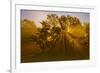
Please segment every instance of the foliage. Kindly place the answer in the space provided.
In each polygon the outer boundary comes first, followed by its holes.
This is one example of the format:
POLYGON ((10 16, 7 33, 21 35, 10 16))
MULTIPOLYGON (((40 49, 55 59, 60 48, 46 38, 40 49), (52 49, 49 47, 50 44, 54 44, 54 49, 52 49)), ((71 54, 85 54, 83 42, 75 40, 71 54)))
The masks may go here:
MULTIPOLYGON (((89 47, 89 23, 84 23, 84 26, 82 26, 82 24, 78 18, 77 17, 69 16, 71 15, 65 16, 66 15, 58 16, 55 14, 50 14, 52 15, 47 15, 47 19, 40 22, 42 26, 41 28, 38 28, 38 32, 30 38, 38 45, 39 45, 43 52, 41 53, 44 53, 45 49, 49 48, 51 50, 57 48, 57 45, 61 50, 61 48, 64 49, 65 53, 68 51, 69 48, 71 51, 72 47, 74 50, 76 47, 79 48, 81 48, 81 49, 85 47, 82 47, 84 43, 87 44, 88 44, 87 47, 88 49, 89 47), (86 35, 85 37, 83 36, 86 35), (73 46, 74 43, 74 48, 73 46), (75 45, 78 45, 78 47, 77 46, 75 45), (68 31, 69 30, 71 31, 68 31)), ((80 50, 78 49, 77 50, 80 52, 80 50)))

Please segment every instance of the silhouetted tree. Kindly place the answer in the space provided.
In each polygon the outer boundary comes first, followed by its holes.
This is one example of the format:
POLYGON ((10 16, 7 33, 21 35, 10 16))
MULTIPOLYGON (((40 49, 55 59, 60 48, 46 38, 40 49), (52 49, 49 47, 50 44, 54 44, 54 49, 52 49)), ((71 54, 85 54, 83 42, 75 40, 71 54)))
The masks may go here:
MULTIPOLYGON (((71 49, 73 45, 72 43, 77 41, 74 41, 77 40, 76 39, 72 37, 72 36, 74 35, 70 34, 72 35, 71 37, 67 32, 67 29, 71 27, 69 26, 74 26, 76 28, 75 26, 78 25, 82 27, 83 28, 86 28, 86 30, 85 30, 87 34, 86 40, 83 41, 88 43, 89 37, 88 38, 89 34, 89 26, 87 25, 90 25, 86 23, 85 22, 84 27, 82 26, 80 21, 77 17, 69 16, 71 15, 65 16, 63 15, 58 17, 56 14, 49 14, 51 15, 47 15, 47 19, 40 22, 42 26, 41 28, 38 28, 38 33, 31 38, 33 38, 35 43, 40 46, 41 50, 42 48, 42 53, 44 53, 45 49, 49 48, 51 51, 56 48, 61 50, 60 51, 59 50, 60 54, 62 49, 64 51, 62 52, 68 53, 71 49), (73 42, 72 42, 71 38, 72 39, 74 40, 73 42)), ((75 48, 75 44, 74 47, 72 48, 75 48)), ((81 32, 80 30, 79 34, 81 32)), ((78 36, 77 39, 79 39, 78 36)), ((77 31, 76 29, 75 31, 77 31)))

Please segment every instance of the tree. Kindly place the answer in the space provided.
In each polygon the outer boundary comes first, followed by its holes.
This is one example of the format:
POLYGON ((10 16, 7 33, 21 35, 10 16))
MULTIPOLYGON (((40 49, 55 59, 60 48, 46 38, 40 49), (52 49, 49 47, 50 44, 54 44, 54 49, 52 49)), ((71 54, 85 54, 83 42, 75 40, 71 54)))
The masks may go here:
POLYGON ((76 17, 71 17, 73 16, 68 15, 66 19, 67 20, 67 24, 70 25, 81 25, 81 24, 80 20, 76 17))
POLYGON ((62 15, 59 19, 59 21, 60 25, 63 30, 67 27, 67 20, 66 16, 62 15))
POLYGON ((86 33, 89 33, 89 23, 88 22, 84 22, 83 25, 84 29, 85 27, 86 33))
POLYGON ((58 21, 59 17, 55 14, 50 14, 52 15, 47 15, 47 19, 46 20, 49 25, 50 23, 50 25, 55 27, 55 26, 59 25, 59 19, 58 21))
POLYGON ((88 47, 89 45, 89 37, 90 33, 89 32, 90 28, 89 27, 89 23, 88 22, 84 22, 83 24, 83 28, 85 28, 86 35, 85 40, 86 41, 84 41, 86 46, 88 47))
MULTIPOLYGON (((45 49, 49 48, 51 52, 53 49, 57 48, 57 50, 59 50, 59 53, 61 53, 61 50, 63 50, 63 52, 62 53, 66 54, 66 53, 68 53, 69 51, 72 51, 72 49, 71 48, 73 48, 74 49, 75 48, 75 45, 74 45, 74 47, 72 47, 73 46, 73 44, 72 44, 72 40, 74 40, 75 42, 78 42, 75 39, 79 39, 79 37, 76 36, 76 37, 73 34, 75 33, 71 34, 70 36, 69 33, 67 31, 69 31, 67 29, 70 28, 71 26, 75 26, 73 28, 77 28, 75 30, 72 31, 77 31, 77 29, 80 29, 80 27, 83 28, 80 21, 77 17, 74 17, 69 15, 68 16, 63 15, 58 17, 56 14, 50 14, 50 15, 47 15, 47 17, 46 20, 44 20, 40 22, 42 26, 41 28, 38 28, 38 33, 36 33, 36 35, 33 36, 34 41, 36 44, 39 45, 42 50, 42 52, 44 55, 45 49), (73 37, 71 35, 73 35, 73 37), (74 39, 73 37, 75 37, 74 39), (79 27, 79 26, 81 26, 79 27), (77 25, 78 25, 78 26, 77 25), (77 26, 77 27, 76 26, 77 26)), ((86 28, 86 33, 90 33, 88 31, 89 28, 88 27, 87 23, 86 22, 84 27, 86 28)), ((77 33, 76 35, 78 35, 78 33, 81 33, 81 31, 77 33)), ((88 37, 88 34, 86 38, 88 37)), ((78 45, 80 45, 79 43, 78 45)), ((76 48, 78 48, 76 47, 76 48)), ((85 41, 86 41, 86 40, 85 41)), ((75 43, 74 43, 75 44, 75 43)))

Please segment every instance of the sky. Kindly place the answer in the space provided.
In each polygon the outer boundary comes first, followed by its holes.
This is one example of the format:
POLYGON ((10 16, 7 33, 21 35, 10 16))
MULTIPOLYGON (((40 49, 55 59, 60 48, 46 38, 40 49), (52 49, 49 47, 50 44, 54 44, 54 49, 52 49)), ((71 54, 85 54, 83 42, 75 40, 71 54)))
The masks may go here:
POLYGON ((74 16, 78 18, 79 18, 82 23, 85 22, 89 22, 90 19, 88 18, 90 18, 89 13, 73 12, 63 12, 59 11, 61 12, 47 11, 42 11, 28 10, 21 10, 21 14, 20 12, 21 16, 21 20, 26 19, 34 21, 37 27, 41 27, 40 21, 41 22, 43 20, 45 20, 48 14, 55 14, 59 16, 63 15, 67 16, 68 15, 74 16))

